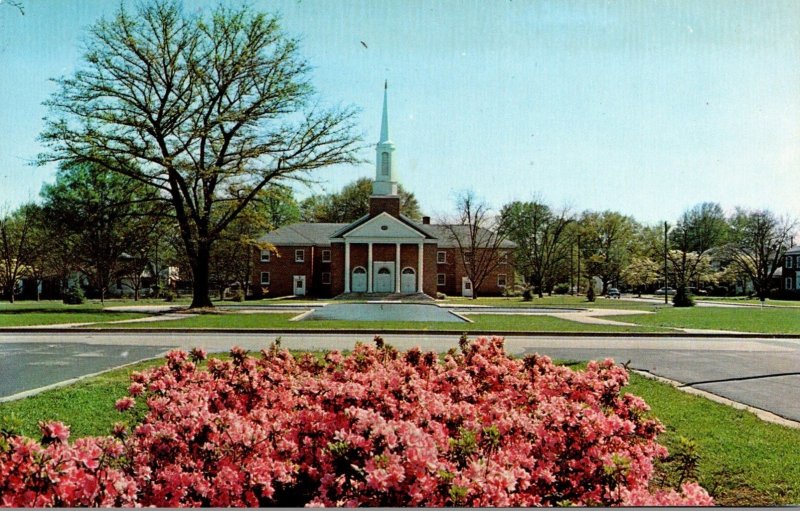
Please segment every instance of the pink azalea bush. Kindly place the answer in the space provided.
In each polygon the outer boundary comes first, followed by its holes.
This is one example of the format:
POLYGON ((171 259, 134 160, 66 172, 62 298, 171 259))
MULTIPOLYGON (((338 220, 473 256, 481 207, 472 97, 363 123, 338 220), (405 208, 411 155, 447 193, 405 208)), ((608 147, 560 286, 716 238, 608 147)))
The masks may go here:
POLYGON ((327 353, 324 363, 307 354, 298 359, 274 346, 257 359, 234 347, 229 361, 209 360, 205 371, 195 365, 207 355, 201 350, 169 352, 166 365, 133 375, 128 397, 116 401, 118 410, 131 410, 135 399, 147 401, 148 415, 131 431, 117 423, 112 436, 67 442, 68 430, 58 423, 42 424, 42 443, 9 435, 0 444, 0 503, 7 506, 141 505, 146 506, 374 506, 713 505, 708 493, 693 482, 678 489, 648 489, 654 460, 666 456, 666 450, 654 440, 663 427, 647 415, 648 407, 640 398, 619 393, 628 380, 626 371, 609 360, 591 363, 580 373, 535 355, 518 361, 504 354, 502 338, 480 338, 439 360, 437 355, 414 349, 402 354, 376 339, 377 346, 358 345, 351 354, 327 353))

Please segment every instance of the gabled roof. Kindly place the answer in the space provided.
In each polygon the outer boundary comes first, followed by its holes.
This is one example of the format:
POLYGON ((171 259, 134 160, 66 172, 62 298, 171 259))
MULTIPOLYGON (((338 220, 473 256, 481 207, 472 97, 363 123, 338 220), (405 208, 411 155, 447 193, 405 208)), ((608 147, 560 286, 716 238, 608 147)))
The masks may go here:
POLYGON ((266 242, 276 246, 283 245, 306 245, 329 246, 332 234, 350 224, 338 223, 320 223, 300 222, 284 226, 274 231, 270 232, 258 239, 259 242, 266 242))
MULTIPOLYGON (((449 225, 433 224, 424 226, 430 229, 439 241, 439 248, 458 248, 458 244, 457 239, 461 241, 463 247, 470 246, 470 230, 468 225, 449 225)), ((479 228, 480 235, 479 236, 480 240, 490 240, 495 235, 492 231, 483 228, 479 228)), ((498 247, 511 249, 515 248, 516 244, 508 240, 503 240, 498 247)))
MULTIPOLYGON (((331 239, 339 238, 351 231, 364 224, 372 218, 368 214, 351 223, 320 223, 300 222, 284 226, 259 238, 258 242, 265 242, 278 246, 298 246, 303 245, 330 246, 331 239)), ((458 244, 453 237, 453 233, 462 240, 462 246, 468 246, 470 236, 469 227, 465 225, 456 225, 452 226, 432 224, 420 224, 400 214, 399 221, 424 235, 426 239, 437 240, 439 248, 458 248, 458 244)), ((517 245, 509 240, 505 240, 500 243, 500 248, 514 249, 517 245)), ((486 229, 481 229, 481 239, 490 239, 494 234, 486 229)))
MULTIPOLYGON (((431 227, 427 225, 424 226, 416 222, 401 214, 399 217, 392 217, 421 234, 427 239, 436 239, 436 236, 424 227, 431 227)), ((340 238, 376 217, 370 217, 370 215, 365 215, 352 223, 344 225, 344 227, 335 232, 331 236, 331 238, 340 238)))

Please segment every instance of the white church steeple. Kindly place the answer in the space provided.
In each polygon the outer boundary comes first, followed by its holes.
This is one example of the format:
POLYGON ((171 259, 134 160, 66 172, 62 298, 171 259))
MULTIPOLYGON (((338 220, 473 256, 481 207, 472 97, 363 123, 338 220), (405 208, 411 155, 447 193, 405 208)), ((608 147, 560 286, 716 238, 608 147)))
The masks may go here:
POLYGON ((376 146, 376 176, 373 186, 373 195, 380 196, 397 196, 397 182, 395 170, 393 153, 395 149, 394 144, 389 140, 388 117, 388 80, 385 84, 383 107, 381 130, 380 139, 376 146))

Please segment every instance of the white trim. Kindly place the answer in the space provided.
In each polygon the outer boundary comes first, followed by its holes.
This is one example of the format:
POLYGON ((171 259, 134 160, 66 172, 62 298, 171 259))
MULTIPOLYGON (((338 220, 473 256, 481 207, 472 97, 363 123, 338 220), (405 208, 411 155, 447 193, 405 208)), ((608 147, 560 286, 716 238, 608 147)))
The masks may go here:
POLYGON ((792 278, 790 277, 786 277, 785 280, 785 289, 787 290, 791 290, 792 288, 792 278))
POLYGON ((446 285, 446 274, 444 273, 438 273, 437 276, 437 286, 440 287, 445 287, 446 285))
POLYGON ((360 225, 342 236, 351 241, 370 240, 382 243, 389 243, 402 240, 407 242, 409 238, 415 240, 420 240, 425 238, 424 234, 416 230, 390 214, 383 212, 360 225), (385 224, 388 228, 385 232, 379 228, 385 224))
POLYGON ((295 262, 298 263, 304 263, 305 261, 305 249, 296 249, 295 252, 295 262), (298 259, 298 255, 300 256, 298 259))
POLYGON ((321 277, 321 283, 324 285, 330 285, 331 283, 331 273, 329 272, 322 272, 321 277))
POLYGON ((418 282, 417 287, 419 293, 424 293, 423 280, 424 258, 424 245, 422 241, 418 245, 418 282))
POLYGON ((443 250, 439 250, 438 252, 437 250, 437 264, 446 264, 447 262, 447 258, 446 256, 447 252, 443 250), (440 255, 442 256, 440 259, 440 255))
POLYGON ((331 261, 331 250, 329 249, 323 249, 321 252, 321 262, 326 263, 330 263, 331 261), (327 254, 327 259, 326 256, 326 252, 327 254))
POLYGON ((498 274, 497 279, 497 287, 506 287, 507 285, 507 275, 505 274, 498 274), (501 285, 501 277, 503 282, 501 285))
POLYGON ((374 272, 373 263, 373 243, 369 241, 368 246, 368 251, 367 274, 367 291, 371 294, 374 290, 374 285, 373 270, 374 272))
POLYGON ((260 258, 260 262, 270 262, 271 256, 270 250, 266 249, 267 250, 261 250, 260 258))
POLYGON ((345 293, 351 293, 351 280, 352 276, 350 266, 350 243, 347 239, 345 242, 345 293))
POLYGON ((260 272, 260 285, 270 285, 270 272, 260 272), (264 277, 266 274, 266 282, 264 281, 264 277))
POLYGON ((793 263, 792 259, 793 259, 791 255, 787 255, 786 258, 786 263, 785 268, 787 268, 788 269, 793 267, 793 263))
MULTIPOLYGON (((401 244, 396 242, 395 268, 399 268, 401 260, 400 258, 401 252, 401 244)), ((395 293, 400 293, 401 287, 401 279, 399 271, 395 276, 395 293)))

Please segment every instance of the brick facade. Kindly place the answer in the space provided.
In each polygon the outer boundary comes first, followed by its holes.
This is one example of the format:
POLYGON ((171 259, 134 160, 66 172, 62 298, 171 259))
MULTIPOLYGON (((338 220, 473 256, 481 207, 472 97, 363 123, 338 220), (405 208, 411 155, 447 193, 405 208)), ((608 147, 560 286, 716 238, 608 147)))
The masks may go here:
MULTIPOLYGON (((261 295, 258 290, 262 287, 266 288, 270 297, 294 295, 294 277, 300 275, 306 276, 306 291, 309 296, 331 298, 344 293, 345 267, 344 243, 334 242, 329 246, 275 246, 276 252, 271 254, 270 262, 261 262, 259 250, 255 252, 255 270, 252 282, 255 296, 261 295), (260 285, 261 272, 270 272, 270 284, 265 286, 260 285), (296 262, 295 250, 303 250, 304 262, 296 262), (330 261, 323 261, 324 251, 330 251, 330 261)), ((441 248, 435 243, 425 243, 423 255, 423 293, 435 297, 439 292, 451 296, 462 296, 462 278, 466 276, 460 251, 453 248, 441 248), (445 285, 438 285, 439 274, 444 274, 445 285), (439 252, 445 253, 444 263, 438 262, 439 252)), ((509 250, 508 262, 501 264, 485 278, 478 290, 478 296, 497 296, 503 294, 504 288, 498 285, 498 277, 505 274, 506 288, 514 285, 514 272, 509 250)), ((400 265, 395 271, 410 267, 418 273, 418 246, 414 244, 401 244, 400 265)), ((350 247, 350 271, 359 266, 367 268, 368 258, 368 244, 352 243, 350 247)), ((377 243, 373 243, 373 262, 384 261, 395 262, 396 247, 394 243, 377 243)))

